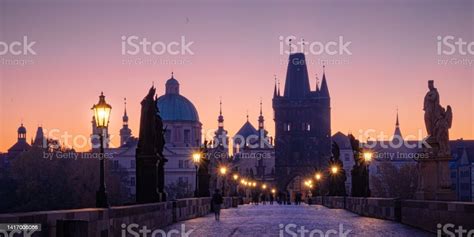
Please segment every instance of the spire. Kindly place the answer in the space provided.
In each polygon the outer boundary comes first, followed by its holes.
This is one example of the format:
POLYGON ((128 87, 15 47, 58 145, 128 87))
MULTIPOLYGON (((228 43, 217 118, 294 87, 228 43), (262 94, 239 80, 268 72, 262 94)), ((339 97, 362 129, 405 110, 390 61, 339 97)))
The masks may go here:
POLYGON ((223 128, 224 126, 223 121, 224 123, 224 118, 222 114, 222 100, 220 99, 219 105, 219 109, 218 124, 218 128, 223 128))
POLYGON ((124 98, 124 114, 122 118, 123 122, 123 126, 128 126, 128 118, 126 106, 127 105, 126 98, 124 98))
POLYGON ((278 93, 277 91, 278 96, 281 96, 280 91, 280 82, 281 81, 277 80, 278 86, 278 93))
POLYGON ((262 108, 262 99, 260 99, 260 115, 258 119, 258 124, 259 130, 264 129, 264 120, 262 108))
POLYGON ((326 78, 325 73, 325 65, 323 65, 323 77, 322 79, 320 93, 321 91, 321 97, 329 97, 329 91, 326 78))
POLYGON ((222 115, 222 100, 220 97, 220 104, 219 102, 220 107, 220 111, 219 114, 222 115))
POLYGON ((287 72, 285 84, 284 97, 292 99, 298 99, 305 98, 310 92, 310 88, 309 84, 308 73, 305 59, 305 55, 302 53, 294 53, 289 56, 287 72))
POLYGON ((320 91, 319 84, 319 78, 317 74, 316 75, 316 87, 315 91, 318 92, 320 91))
POLYGON ((397 109, 396 118, 395 130, 394 133, 392 140, 392 141, 396 139, 399 141, 403 141, 403 136, 402 136, 399 124, 398 107, 397 109))
POLYGON ((274 77, 274 81, 275 83, 274 88, 274 92, 273 97, 277 97, 278 93, 277 95, 277 78, 275 74, 274 77))
POLYGON ((399 120, 398 113, 398 109, 397 107, 396 120, 396 127, 399 127, 399 120))
POLYGON ((249 122, 249 114, 247 109, 246 116, 247 122, 249 122))

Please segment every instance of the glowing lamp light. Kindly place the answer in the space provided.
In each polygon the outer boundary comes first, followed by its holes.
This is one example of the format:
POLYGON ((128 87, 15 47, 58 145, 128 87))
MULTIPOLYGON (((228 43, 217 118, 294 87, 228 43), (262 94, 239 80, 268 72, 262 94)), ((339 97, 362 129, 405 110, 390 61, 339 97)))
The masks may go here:
POLYGON ((373 154, 372 152, 364 152, 363 155, 365 162, 370 162, 372 160, 373 154))
POLYGON ((221 167, 219 170, 221 175, 225 175, 227 172, 227 168, 225 167, 221 167))
POLYGON ((272 188, 271 193, 275 194, 277 192, 275 191, 277 190, 273 189, 272 188))
POLYGON ((107 104, 105 100, 105 95, 104 97, 103 92, 102 91, 99 97, 99 102, 91 108, 93 110, 94 114, 95 121, 97 128, 101 128, 103 129, 108 127, 108 125, 110 117, 111 109, 112 109, 111 105, 107 104))
POLYGON ((199 163, 201 158, 201 153, 199 152, 194 152, 192 155, 192 156, 194 163, 199 163))
POLYGON ((234 180, 238 180, 239 176, 236 174, 234 174, 233 177, 234 180))
POLYGON ((315 174, 315 176, 316 180, 320 180, 322 176, 321 175, 319 172, 315 174))
POLYGON ((266 189, 267 188, 266 184, 263 184, 262 187, 262 189, 266 189))
POLYGON ((340 169, 336 166, 332 166, 331 168, 331 172, 334 174, 337 174, 339 170, 340 169))

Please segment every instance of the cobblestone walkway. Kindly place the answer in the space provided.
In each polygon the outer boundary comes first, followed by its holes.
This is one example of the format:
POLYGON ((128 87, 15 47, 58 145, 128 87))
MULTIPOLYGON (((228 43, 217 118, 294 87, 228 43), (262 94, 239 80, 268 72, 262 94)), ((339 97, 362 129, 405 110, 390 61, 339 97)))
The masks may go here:
POLYGON ((329 209, 323 206, 310 206, 304 205, 298 206, 292 205, 288 206, 272 205, 245 205, 238 208, 226 209, 222 210, 221 215, 221 219, 219 222, 215 221, 213 214, 198 218, 176 223, 168 227, 167 230, 175 229, 180 231, 184 223, 186 231, 193 230, 189 236, 205 237, 203 236, 253 236, 257 237, 270 236, 299 236, 297 237, 310 236, 318 237, 330 233, 326 236, 361 236, 365 237, 384 236, 433 236, 435 235, 395 222, 359 216, 343 209, 329 209), (302 232, 298 232, 303 226, 306 231, 302 232), (285 232, 285 227, 289 230, 285 232))

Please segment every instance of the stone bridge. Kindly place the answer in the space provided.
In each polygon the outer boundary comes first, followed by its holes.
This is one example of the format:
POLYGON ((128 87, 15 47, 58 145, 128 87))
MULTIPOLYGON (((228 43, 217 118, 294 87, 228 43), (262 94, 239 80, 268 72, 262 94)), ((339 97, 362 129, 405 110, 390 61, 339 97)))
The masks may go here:
MULTIPOLYGON (((210 198, 195 198, 159 203, 103 208, 93 208, 39 212, 4 214, 0 215, 0 223, 40 223, 43 229, 32 236, 121 236, 187 236, 244 236, 433 236, 438 229, 438 224, 452 223, 458 226, 462 225, 465 229, 474 229, 474 203, 405 200, 382 198, 322 197, 313 198, 309 203, 314 204, 291 205, 267 204, 254 205, 235 197, 225 197, 220 221, 215 221, 210 211, 210 198)), ((0 237, 9 236, 0 230, 0 237)))

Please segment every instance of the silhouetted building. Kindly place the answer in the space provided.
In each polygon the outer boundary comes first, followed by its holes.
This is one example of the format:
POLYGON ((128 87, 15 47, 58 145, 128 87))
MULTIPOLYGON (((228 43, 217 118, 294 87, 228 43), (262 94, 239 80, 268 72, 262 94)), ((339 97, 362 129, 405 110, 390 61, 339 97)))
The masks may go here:
POLYGON ((27 131, 25 127, 24 128, 23 123, 22 123, 20 127, 18 128, 17 133, 17 142, 11 147, 8 150, 7 156, 9 160, 16 158, 17 156, 23 152, 27 151, 31 149, 31 145, 27 143, 26 136, 27 131))
POLYGON ((275 127, 275 141, 276 157, 275 164, 277 177, 277 181, 279 190, 289 190, 292 196, 294 192, 300 192, 302 178, 314 175, 315 169, 321 169, 327 166, 331 153, 331 135, 330 98, 328 86, 324 71, 320 89, 317 85, 315 91, 311 91, 305 57, 304 53, 295 53, 290 55, 288 64, 284 94, 279 94, 279 88, 275 85, 273 100, 275 127))
POLYGON ((172 73, 171 78, 166 81, 165 88, 165 94, 161 96, 157 99, 157 103, 165 130, 165 146, 163 152, 168 161, 165 167, 165 182, 167 186, 175 184, 185 185, 184 191, 192 195, 195 185, 195 167, 192 160, 192 153, 198 150, 201 144, 201 133, 202 125, 199 120, 199 116, 196 108, 190 100, 180 94, 180 85, 172 73))

